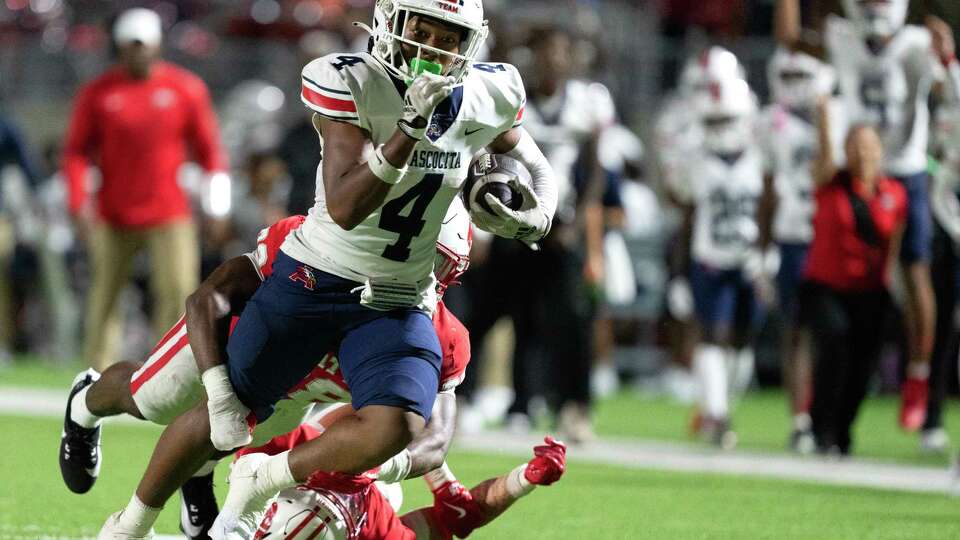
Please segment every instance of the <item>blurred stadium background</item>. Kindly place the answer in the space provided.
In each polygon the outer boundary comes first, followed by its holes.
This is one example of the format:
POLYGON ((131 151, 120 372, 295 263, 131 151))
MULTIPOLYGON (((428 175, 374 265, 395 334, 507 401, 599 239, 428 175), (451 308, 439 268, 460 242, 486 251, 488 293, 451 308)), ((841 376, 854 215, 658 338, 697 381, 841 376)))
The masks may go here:
MULTIPOLYGON (((0 440, 0 538, 70 538, 94 535, 106 514, 124 503, 148 457, 159 430, 119 422, 107 428, 107 459, 116 467, 92 496, 72 496, 62 487, 53 462, 65 389, 80 366, 82 306, 90 275, 86 255, 68 220, 59 158, 72 101, 79 87, 113 63, 109 22, 125 7, 147 6, 161 14, 165 31, 163 57, 198 74, 210 87, 234 180, 233 211, 225 220, 207 217, 200 208, 199 171, 185 167, 182 183, 195 192, 205 274, 224 259, 249 250, 259 228, 280 216, 306 212, 313 200, 316 140, 299 99, 299 69, 314 56, 365 48, 366 35, 350 23, 370 20, 371 0, 302 0, 109 2, 92 0, 1 0, 0 5, 0 117, 18 127, 33 168, 0 162, 0 440)), ((637 218, 624 236, 627 258, 607 259, 607 274, 626 264, 633 279, 626 294, 610 285, 596 292, 604 319, 611 321, 610 343, 597 344, 592 429, 597 437, 571 449, 570 478, 474 536, 478 538, 960 538, 957 499, 951 499, 953 447, 921 453, 916 435, 899 431, 896 392, 903 371, 899 335, 891 335, 857 430, 857 458, 841 461, 789 456, 790 410, 783 390, 775 311, 757 339, 757 377, 732 414, 739 436, 739 449, 724 454, 688 434, 695 385, 672 348, 666 311, 667 245, 680 220, 666 199, 650 144, 637 154, 637 218)), ((618 122, 649 143, 654 120, 688 59, 710 45, 723 45, 740 57, 754 91, 767 102, 766 65, 773 52, 773 0, 485 0, 492 31, 487 58, 531 70, 531 52, 525 45, 530 29, 556 24, 575 37, 575 75, 604 83, 614 97, 618 122)), ((503 429, 523 428, 515 440, 525 443, 556 427, 546 405, 536 400, 531 409, 532 430, 509 423, 511 329, 499 324, 488 339, 482 371, 471 372, 477 383, 450 463, 468 483, 505 469, 527 448, 502 442, 503 429)), ((142 358, 155 341, 149 322, 149 266, 141 259, 122 303, 127 326, 121 358, 142 358)), ((958 29, 960 4, 954 0, 912 0, 911 22, 933 12, 958 29)), ((804 13, 841 13, 840 0, 804 0, 804 13)), ((959 406, 953 397, 947 403, 945 427, 954 442, 960 439, 953 417, 959 406)), ((455 289, 449 293, 453 312, 470 310, 470 299, 455 289)), ((174 533, 177 519, 171 503, 157 531, 174 533)), ((411 504, 427 502, 427 491, 410 483, 407 490, 411 504)), ((946 375, 952 397, 957 389, 956 362, 946 375)))

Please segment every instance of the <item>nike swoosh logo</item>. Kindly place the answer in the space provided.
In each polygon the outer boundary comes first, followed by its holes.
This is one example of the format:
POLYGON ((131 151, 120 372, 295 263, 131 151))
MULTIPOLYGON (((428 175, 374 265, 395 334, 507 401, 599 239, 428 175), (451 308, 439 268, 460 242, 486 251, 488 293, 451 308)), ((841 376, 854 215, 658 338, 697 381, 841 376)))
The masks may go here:
POLYGON ((479 128, 474 130, 466 129, 464 133, 466 135, 464 136, 469 136, 483 130, 485 128, 479 128))
POLYGON ((458 515, 458 519, 462 519, 467 516, 467 511, 460 507, 450 504, 446 502, 443 502, 444 505, 456 511, 458 515))

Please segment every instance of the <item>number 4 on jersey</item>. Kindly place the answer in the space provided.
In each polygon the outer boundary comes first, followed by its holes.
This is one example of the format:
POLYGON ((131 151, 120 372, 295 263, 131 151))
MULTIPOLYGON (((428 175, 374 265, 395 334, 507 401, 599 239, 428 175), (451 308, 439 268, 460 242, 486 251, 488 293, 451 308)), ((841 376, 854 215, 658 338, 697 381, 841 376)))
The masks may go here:
POLYGON ((342 71, 346 67, 350 67, 360 63, 364 62, 363 58, 355 56, 343 55, 337 57, 338 62, 331 64, 333 67, 339 71, 342 71))
POLYGON ((503 72, 507 71, 506 67, 502 64, 476 63, 472 67, 481 71, 489 73, 495 73, 498 71, 503 72))
POLYGON ((410 258, 410 245, 413 239, 421 233, 426 223, 423 216, 430 203, 441 187, 443 179, 443 174, 429 174, 424 176, 420 182, 398 197, 383 205, 378 225, 381 229, 399 234, 396 242, 387 246, 381 255, 387 259, 399 262, 404 262, 410 258), (413 205, 407 215, 401 215, 412 201, 413 205))

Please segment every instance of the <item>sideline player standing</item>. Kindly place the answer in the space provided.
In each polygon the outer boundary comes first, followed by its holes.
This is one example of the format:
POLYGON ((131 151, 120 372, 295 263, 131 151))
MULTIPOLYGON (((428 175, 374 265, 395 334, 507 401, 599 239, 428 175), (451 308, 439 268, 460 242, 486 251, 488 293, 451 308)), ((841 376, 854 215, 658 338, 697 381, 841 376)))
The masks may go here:
POLYGON ((697 105, 703 132, 702 148, 690 157, 679 185, 689 189, 678 198, 685 204, 685 238, 675 247, 690 260, 685 264, 692 290, 700 337, 693 356, 693 372, 701 387, 699 432, 702 437, 724 448, 731 448, 737 442, 729 420, 729 389, 742 379, 749 381, 746 364, 752 374, 751 339, 757 311, 754 288, 763 268, 762 257, 755 249, 761 242, 757 223, 758 205, 765 189, 764 161, 753 134, 756 117, 756 99, 745 81, 733 77, 712 83, 711 91, 697 105))
POLYGON ((161 20, 155 12, 141 7, 122 12, 114 25, 113 38, 118 50, 119 64, 82 88, 75 102, 64 150, 64 166, 69 196, 69 212, 88 241, 92 267, 85 322, 84 360, 100 372, 116 361, 122 327, 117 300, 129 277, 135 254, 144 249, 149 250, 151 265, 150 282, 156 305, 153 316, 153 329, 157 336, 178 319, 185 298, 196 288, 199 276, 199 247, 188 198, 177 182, 178 171, 192 151, 207 173, 213 173, 210 186, 230 181, 223 172, 227 165, 219 143, 215 116, 205 84, 192 73, 158 59, 161 41, 161 20), (99 166, 102 179, 94 210, 87 206, 87 172, 90 165, 99 166))
MULTIPOLYGON (((811 363, 809 355, 809 336, 798 329, 798 291, 810 243, 813 236, 813 168, 818 146, 816 105, 819 97, 830 95, 836 79, 831 68, 812 56, 779 48, 768 65, 768 81, 774 102, 762 110, 758 123, 758 138, 772 170, 775 198, 771 232, 780 254, 780 267, 776 277, 778 307, 782 317, 781 335, 783 371, 789 395, 793 424, 789 445, 795 452, 808 453, 815 450, 809 413, 811 397, 811 363)), ((833 136, 834 145, 843 140, 839 111, 833 111, 832 118, 833 136)), ((836 149, 834 155, 841 156, 842 152, 836 149)))
POLYGON ((957 62, 953 35, 948 25, 939 18, 928 16, 925 27, 905 25, 910 0, 844 0, 843 5, 847 18, 828 16, 822 36, 805 33, 801 30, 799 0, 778 0, 775 25, 778 42, 793 50, 803 50, 821 58, 828 57, 838 73, 842 102, 851 122, 865 122, 878 128, 885 151, 885 172, 902 182, 907 190, 909 202, 908 220, 900 252, 908 298, 905 314, 907 335, 909 339, 907 378, 902 388, 901 426, 909 430, 919 429, 924 421, 930 360, 934 339, 935 302, 930 274, 932 227, 926 167, 930 119, 928 103, 931 94, 945 84, 945 97, 956 102, 960 91, 960 66, 957 62))
MULTIPOLYGON (((684 173, 690 155, 702 148, 703 135, 697 107, 699 102, 708 96, 711 83, 729 79, 745 79, 745 71, 735 55, 724 47, 712 46, 687 59, 677 91, 665 99, 661 113, 654 126, 654 142, 662 186, 670 203, 683 212, 688 209, 685 198, 690 189, 684 183, 687 179, 684 173)), ((668 266, 673 277, 667 285, 667 309, 671 319, 671 342, 675 359, 688 366, 692 363, 693 350, 696 345, 696 322, 693 316, 693 297, 684 268, 688 253, 676 250, 669 254, 668 266)), ((685 224, 676 234, 684 235, 685 224)))
POLYGON ((599 82, 571 78, 570 59, 574 51, 573 37, 555 27, 546 27, 533 32, 529 45, 533 51, 536 68, 536 84, 530 86, 526 111, 526 120, 530 133, 543 149, 557 175, 559 204, 554 232, 534 259, 539 285, 537 324, 546 340, 543 346, 558 376, 551 380, 556 389, 557 425, 563 436, 576 443, 593 439, 590 387, 596 307, 590 291, 601 288, 604 272, 603 236, 604 220, 602 200, 606 182, 606 174, 597 155, 600 137, 605 130, 615 123, 615 107, 608 89, 599 82))

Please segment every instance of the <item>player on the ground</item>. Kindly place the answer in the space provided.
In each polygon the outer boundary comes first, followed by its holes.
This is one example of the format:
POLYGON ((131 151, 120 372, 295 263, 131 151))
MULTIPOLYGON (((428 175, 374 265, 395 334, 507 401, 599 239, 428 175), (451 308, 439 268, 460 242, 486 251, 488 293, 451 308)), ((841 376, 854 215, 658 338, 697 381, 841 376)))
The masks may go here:
POLYGON ((701 396, 696 427, 703 438, 725 448, 735 445, 736 437, 730 426, 729 409, 730 388, 745 387, 752 374, 752 332, 758 310, 753 288, 766 270, 766 257, 757 250, 762 241, 757 221, 758 207, 766 185, 764 158, 754 139, 754 123, 756 119, 756 99, 745 80, 729 78, 712 84, 709 94, 698 105, 704 144, 700 150, 689 155, 680 185, 688 188, 677 199, 685 205, 685 234, 676 247, 686 259, 685 268, 693 294, 694 308, 700 336, 693 357, 693 372, 700 385, 701 396))
MULTIPOLYGON (((783 367, 793 418, 793 426, 789 444, 792 450, 802 453, 811 453, 815 448, 809 415, 812 370, 809 355, 809 337, 797 327, 797 293, 812 236, 813 198, 813 167, 818 145, 816 104, 819 97, 830 95, 835 83, 835 76, 831 68, 812 56, 779 48, 768 65, 768 77, 773 103, 762 110, 758 122, 758 138, 772 170, 776 206, 771 209, 772 223, 762 224, 772 227, 772 240, 776 242, 780 257, 779 271, 776 277, 777 299, 782 319, 781 334, 783 367)), ((832 113, 835 143, 843 140, 843 129, 839 111, 832 113)), ((843 155, 838 149, 834 155, 843 155)))
POLYGON ((928 105, 932 94, 939 94, 952 102, 960 98, 960 65, 956 60, 953 33, 944 20, 931 16, 926 17, 926 28, 905 24, 910 0, 843 0, 846 18, 829 16, 822 35, 801 30, 799 0, 778 0, 775 27, 778 41, 790 49, 801 50, 830 60, 837 72, 842 102, 851 123, 864 122, 877 127, 884 145, 886 173, 900 180, 907 189, 909 201, 908 221, 900 253, 908 299, 905 314, 906 329, 909 343, 907 377, 902 389, 900 425, 909 430, 919 429, 924 422, 930 357, 934 340, 935 301, 930 276, 932 228, 926 168, 930 118, 928 105))
MULTIPOLYGON (((534 447, 535 458, 504 475, 487 480, 471 489, 464 487, 456 478, 446 464, 423 476, 434 497, 434 506, 422 508, 399 517, 388 499, 373 483, 382 477, 381 471, 373 470, 357 475, 317 472, 301 485, 281 491, 272 503, 265 505, 266 512, 258 527, 256 522, 232 538, 251 538, 258 540, 301 537, 328 540, 397 540, 466 538, 474 530, 487 524, 507 510, 513 503, 539 486, 551 485, 562 477, 566 467, 565 445, 547 436, 544 445, 534 447)), ((261 448, 243 448, 235 466, 241 466, 240 461, 262 460, 269 454, 280 453, 319 436, 326 426, 334 422, 340 414, 336 410, 321 417, 312 425, 304 425, 289 434, 275 438, 261 448)))
MULTIPOLYGON (((160 341, 145 363, 127 362, 116 364, 101 375, 89 370, 79 374, 68 402, 61 451, 61 470, 69 489, 82 493, 91 488, 99 468, 99 424, 104 417, 125 413, 160 424, 167 424, 203 399, 203 389, 192 347, 186 337, 189 328, 192 333, 205 326, 210 333, 221 325, 220 343, 226 343, 226 330, 245 302, 272 272, 273 261, 288 232, 303 223, 304 216, 292 216, 260 232, 255 251, 226 262, 204 282, 188 304, 187 313, 160 341), (204 299, 226 301, 234 308, 220 312, 214 320, 202 318, 204 299)), ((437 436, 451 431, 456 401, 448 395, 462 379, 470 356, 468 333, 440 301, 433 320, 444 351, 440 377, 443 394, 435 403, 434 415, 426 428, 411 446, 419 453, 437 449, 437 436)), ((278 411, 254 433, 260 443, 295 428, 303 419, 313 404, 349 401, 350 397, 334 352, 322 357, 316 368, 277 404, 278 411)), ((464 272, 469 262, 470 226, 466 211, 458 200, 448 213, 438 241, 435 268, 440 294, 464 272)), ((182 499, 181 528, 190 538, 203 537, 218 512, 212 490, 213 469, 217 460, 212 460, 181 487, 182 499)), ((429 470, 445 454, 444 450, 424 458, 423 464, 411 467, 413 472, 429 470)), ((205 430, 201 436, 208 441, 205 430)))

